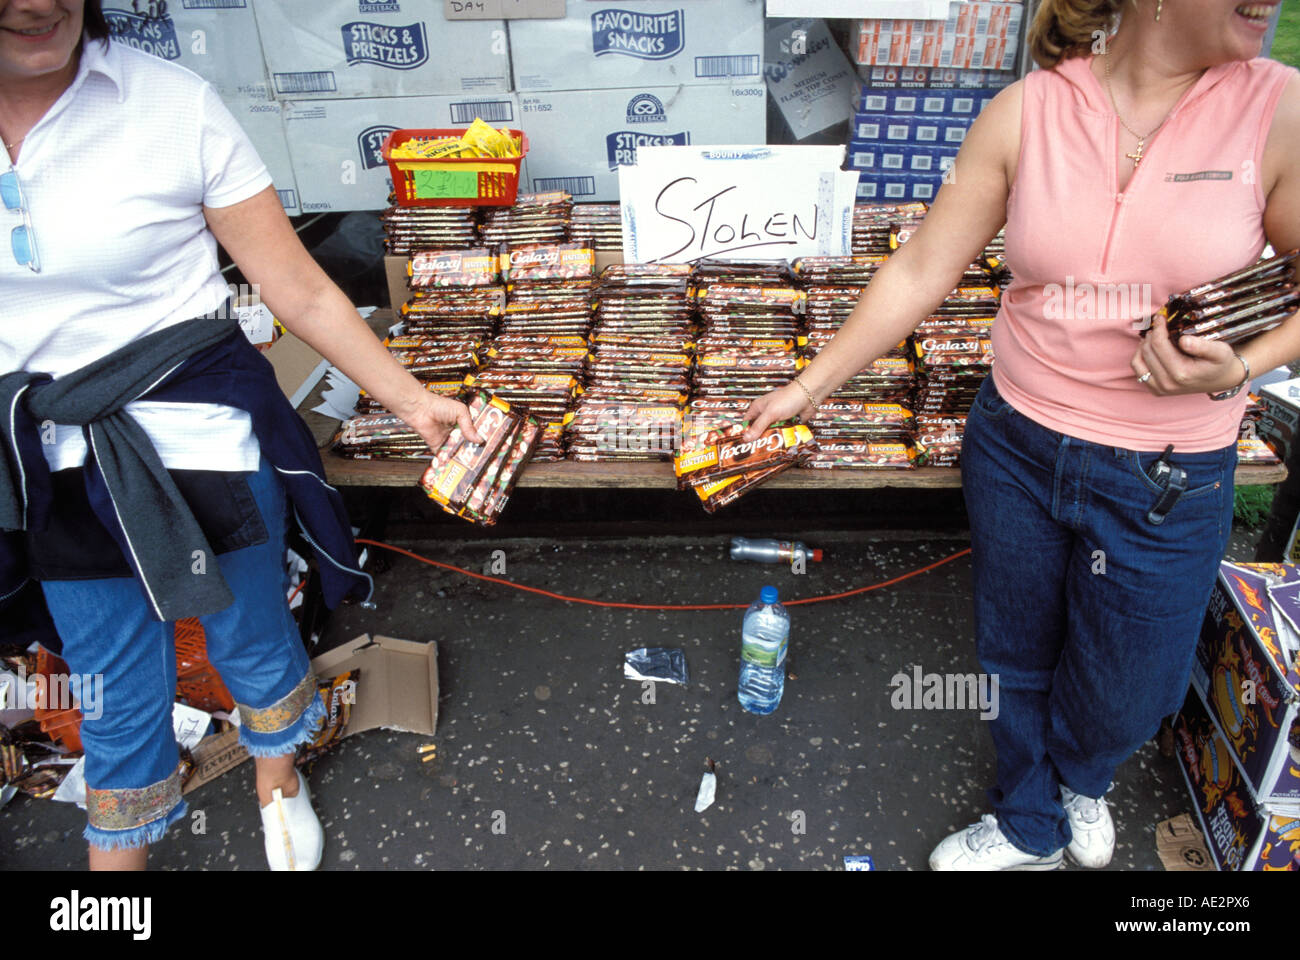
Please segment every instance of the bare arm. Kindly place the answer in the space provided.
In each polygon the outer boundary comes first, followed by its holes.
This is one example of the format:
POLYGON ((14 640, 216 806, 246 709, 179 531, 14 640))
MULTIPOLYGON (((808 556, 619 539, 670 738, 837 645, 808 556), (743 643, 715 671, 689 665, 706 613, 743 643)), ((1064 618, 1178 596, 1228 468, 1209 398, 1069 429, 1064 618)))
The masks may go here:
MULTIPOLYGON (((1169 339, 1163 320, 1157 320, 1131 362, 1136 374, 1152 372, 1146 386, 1156 395, 1168 395, 1224 391, 1240 383, 1244 374, 1243 365, 1234 358, 1234 347, 1194 337, 1181 337, 1176 348, 1169 339)), ((1300 145, 1300 77, 1293 77, 1279 102, 1265 147, 1262 183, 1266 188, 1265 233, 1275 252, 1283 253, 1300 247, 1300 145)), ((1300 358, 1300 312, 1274 329, 1237 346, 1236 350, 1247 362, 1253 377, 1300 358)))
MULTIPOLYGON (((1018 81, 1001 92, 975 121, 957 157, 952 182, 943 185, 923 222, 912 238, 881 266, 842 328, 801 373, 799 378, 818 404, 831 395, 841 384, 907 337, 953 291, 961 276, 1006 222, 1006 205, 1019 154, 1022 83, 1018 81)), ((812 410, 801 387, 793 382, 756 400, 746 413, 751 425, 745 435, 751 439, 769 424, 812 410)))
POLYGON ((388 409, 396 413, 434 448, 445 438, 452 424, 459 423, 471 440, 477 440, 466 406, 456 401, 429 393, 409 372, 402 368, 364 322, 346 296, 310 256, 289 223, 274 189, 270 187, 243 202, 220 208, 203 208, 210 230, 279 320, 388 409))

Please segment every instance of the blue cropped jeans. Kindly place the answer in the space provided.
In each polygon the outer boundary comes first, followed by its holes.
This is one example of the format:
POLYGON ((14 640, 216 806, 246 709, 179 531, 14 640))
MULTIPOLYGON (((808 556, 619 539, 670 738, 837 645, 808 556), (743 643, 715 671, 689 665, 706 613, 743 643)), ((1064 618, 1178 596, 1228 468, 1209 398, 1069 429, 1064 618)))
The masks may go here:
MULTIPOLYGON (((71 674, 102 677, 101 706, 83 717, 80 734, 85 752, 88 824, 84 836, 93 845, 108 849, 138 846, 159 840, 172 822, 184 816, 178 752, 171 719, 177 681, 173 624, 152 619, 140 583, 132 577, 42 582, 42 586, 71 674)), ((257 473, 247 475, 249 489, 267 530, 266 542, 216 556, 215 560, 237 600, 226 609, 200 619, 206 635, 207 654, 240 710, 240 741, 255 757, 292 754, 297 744, 311 740, 324 715, 324 706, 286 599, 284 536, 287 510, 283 486, 264 457, 257 473)))
POLYGON ((990 376, 980 389, 966 424, 961 460, 964 492, 971 526, 977 651, 983 670, 998 677, 1000 710, 989 726, 997 754, 995 786, 988 792, 1003 832, 1016 847, 1033 855, 1048 856, 1069 844, 1071 836, 1059 793, 1061 785, 1093 799, 1106 793, 1116 768, 1157 731, 1161 718, 1177 711, 1185 695, 1201 622, 1231 530, 1236 445, 1209 453, 1173 454, 1171 462, 1187 471, 1187 488, 1159 525, 1147 519, 1161 491, 1146 473, 1160 455, 1085 442, 1047 429, 1016 410, 999 394, 990 376))

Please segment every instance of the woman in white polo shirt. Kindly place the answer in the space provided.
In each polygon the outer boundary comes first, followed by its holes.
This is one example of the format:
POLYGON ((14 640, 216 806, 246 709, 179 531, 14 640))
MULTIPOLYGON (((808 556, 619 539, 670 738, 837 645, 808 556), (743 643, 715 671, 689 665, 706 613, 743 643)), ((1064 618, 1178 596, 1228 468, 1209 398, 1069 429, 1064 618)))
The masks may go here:
MULTIPOLYGON (((107 40, 108 29, 98 0, 0 0, 0 127, 7 169, 0 167, 9 249, 0 249, 0 372, 50 374, 54 382, 171 327, 218 311, 229 294, 218 268, 216 245, 221 243, 279 319, 435 445, 457 421, 474 435, 464 405, 429 394, 394 361, 303 248, 253 147, 207 83, 183 68, 107 40)), ((128 406, 211 540, 235 603, 204 620, 211 658, 241 708, 241 739, 254 755, 269 863, 276 869, 312 869, 320 860, 322 837, 304 782, 293 768, 294 747, 311 737, 322 713, 314 681, 282 592, 285 491, 249 413, 232 403, 142 402, 128 406), (231 516, 213 521, 213 503, 229 501, 231 516)), ((159 621, 118 545, 124 541, 87 510, 89 427, 41 424, 54 500, 45 541, 25 527, 34 569, 72 673, 104 676, 103 716, 83 719, 91 869, 143 868, 149 845, 184 813, 170 720, 173 677, 172 624, 159 621), (103 553, 114 553, 115 570, 95 566, 103 553)))

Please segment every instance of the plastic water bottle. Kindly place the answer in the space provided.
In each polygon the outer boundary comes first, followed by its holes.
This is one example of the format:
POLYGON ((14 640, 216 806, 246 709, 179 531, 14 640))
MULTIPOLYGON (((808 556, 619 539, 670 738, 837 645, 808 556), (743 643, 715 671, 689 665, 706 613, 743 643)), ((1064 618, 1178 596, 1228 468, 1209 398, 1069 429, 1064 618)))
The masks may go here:
POLYGON ((790 625, 788 613, 778 601, 778 590, 773 586, 764 586, 761 591, 759 599, 748 608, 743 621, 742 659, 738 690, 738 699, 742 708, 751 713, 766 715, 775 711, 782 697, 785 677, 785 663, 790 625))
POLYGON ((747 560, 770 563, 781 563, 792 564, 797 560, 821 562, 824 552, 820 549, 810 549, 801 542, 780 541, 773 539, 750 539, 742 537, 732 537, 730 544, 730 556, 732 560, 747 560))

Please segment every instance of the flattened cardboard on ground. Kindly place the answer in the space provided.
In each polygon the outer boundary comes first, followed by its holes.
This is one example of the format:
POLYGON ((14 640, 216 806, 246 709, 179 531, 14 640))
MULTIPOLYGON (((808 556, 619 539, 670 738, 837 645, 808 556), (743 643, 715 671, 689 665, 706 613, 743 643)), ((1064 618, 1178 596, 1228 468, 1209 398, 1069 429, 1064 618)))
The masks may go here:
POLYGON ((1202 835, 1190 815, 1184 813, 1160 823, 1157 827, 1156 845, 1159 858, 1167 871, 1176 872, 1214 872, 1214 866, 1202 835))
POLYGON ((183 794, 187 794, 220 776, 249 759, 250 755, 247 750, 238 740, 238 729, 232 727, 222 733, 210 735, 202 739, 191 752, 195 765, 194 773, 183 788, 183 794))
POLYGON ((349 721, 343 738, 377 727, 432 736, 436 730, 438 701, 437 642, 426 643, 381 636, 360 635, 347 643, 312 659, 312 666, 317 677, 323 680, 356 669, 361 671, 349 721))

